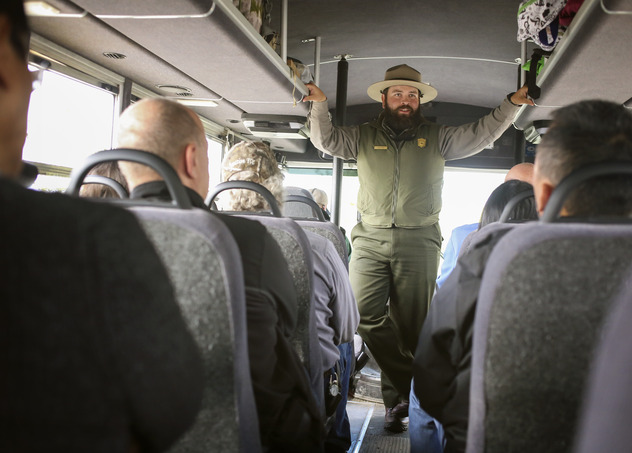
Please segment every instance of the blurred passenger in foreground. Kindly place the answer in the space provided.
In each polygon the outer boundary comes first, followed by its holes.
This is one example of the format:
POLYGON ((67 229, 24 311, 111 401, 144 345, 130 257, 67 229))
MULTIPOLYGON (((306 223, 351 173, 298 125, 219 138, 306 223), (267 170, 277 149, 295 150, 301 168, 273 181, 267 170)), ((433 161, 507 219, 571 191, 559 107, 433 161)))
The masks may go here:
MULTIPOLYGON (((261 224, 241 218, 208 212, 218 217, 230 230, 238 245, 244 270, 250 368, 259 421, 262 446, 274 452, 305 451, 319 451, 322 443, 321 418, 302 365, 290 343, 290 335, 295 329, 297 317, 297 303, 292 279, 278 245, 261 224)), ((181 104, 163 99, 148 99, 137 103, 127 109, 120 118, 118 146, 142 150, 156 154, 166 160, 176 170, 194 206, 208 211, 203 198, 208 193, 209 181, 207 142, 201 121, 193 111, 181 104)), ((171 201, 166 184, 158 174, 144 165, 120 161, 120 167, 130 186, 132 198, 171 201)))
POLYGON ((120 209, 58 194, 45 194, 25 189, 17 184, 22 170, 22 149, 26 136, 27 115, 32 79, 27 67, 29 32, 21 0, 3 0, 0 4, 0 236, 4 239, 0 263, 0 452, 98 452, 163 451, 170 447, 194 420, 200 405, 203 379, 199 352, 177 306, 167 274, 153 248, 132 214, 120 209))
MULTIPOLYGON (((428 318, 422 329, 416 354, 414 370, 415 382, 414 390, 420 401, 422 408, 442 422, 446 431, 446 452, 464 452, 467 432, 473 320, 481 281, 486 262, 493 248, 508 230, 489 231, 488 237, 481 236, 468 252, 460 258, 454 271, 437 294, 428 318)), ((566 175, 586 165, 609 161, 632 161, 632 115, 622 105, 596 100, 577 103, 554 111, 552 124, 537 150, 533 180, 535 198, 538 214, 542 214, 554 189, 566 175)), ((561 215, 580 219, 600 217, 626 217, 632 214, 632 179, 627 176, 608 176, 591 179, 577 189, 565 202, 561 215)))
MULTIPOLYGON (((314 295, 318 334, 323 361, 322 372, 326 375, 325 384, 328 390, 329 375, 338 363, 343 375, 338 377, 342 384, 342 399, 339 404, 336 421, 326 440, 326 452, 345 452, 351 445, 349 421, 344 410, 347 400, 348 382, 353 351, 352 343, 359 320, 359 316, 345 266, 332 243, 319 235, 306 231, 312 249, 314 261, 314 295)), ((282 206, 283 194, 283 175, 278 167, 274 154, 264 142, 253 143, 241 142, 233 147, 224 158, 222 179, 226 181, 251 181, 263 185, 274 195, 279 205, 282 206)), ((267 205, 261 196, 252 190, 230 190, 228 205, 228 209, 239 211, 263 211, 267 205)))

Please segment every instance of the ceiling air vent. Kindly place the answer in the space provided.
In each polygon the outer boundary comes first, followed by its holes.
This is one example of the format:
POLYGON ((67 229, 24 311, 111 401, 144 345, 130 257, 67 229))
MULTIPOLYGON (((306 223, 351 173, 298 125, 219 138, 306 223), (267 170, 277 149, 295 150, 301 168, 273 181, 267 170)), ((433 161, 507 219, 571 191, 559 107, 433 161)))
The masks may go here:
POLYGON ((164 92, 174 95, 182 97, 188 96, 192 96, 192 91, 190 88, 182 86, 174 85, 163 84, 159 84, 154 86, 164 92))
POLYGON ((194 95, 190 92, 178 92, 174 94, 179 97, 191 97, 194 95))
POLYGON ((115 52, 104 52, 103 54, 106 58, 120 60, 127 58, 127 56, 123 54, 115 52))

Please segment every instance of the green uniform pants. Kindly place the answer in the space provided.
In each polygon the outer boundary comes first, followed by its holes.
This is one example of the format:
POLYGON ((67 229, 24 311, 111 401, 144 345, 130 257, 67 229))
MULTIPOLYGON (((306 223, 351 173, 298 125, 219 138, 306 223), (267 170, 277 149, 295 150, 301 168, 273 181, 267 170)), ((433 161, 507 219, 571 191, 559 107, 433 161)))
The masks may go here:
POLYGON ((386 407, 393 407, 404 399, 408 400, 412 375, 412 363, 418 339, 434 290, 439 260, 441 241, 439 224, 414 229, 394 228, 376 228, 360 223, 354 227, 351 234, 353 250, 350 266, 350 279, 360 315, 359 332, 382 371, 382 395, 386 407))

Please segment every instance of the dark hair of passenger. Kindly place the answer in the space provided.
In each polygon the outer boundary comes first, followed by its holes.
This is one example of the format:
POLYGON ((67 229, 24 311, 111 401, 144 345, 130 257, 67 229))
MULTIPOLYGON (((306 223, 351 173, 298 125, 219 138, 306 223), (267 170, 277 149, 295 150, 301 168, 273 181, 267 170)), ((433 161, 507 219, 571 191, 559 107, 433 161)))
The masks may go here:
MULTIPOLYGON (((129 191, 127 183, 119 167, 117 162, 102 162, 93 167, 89 172, 88 175, 97 175, 106 177, 115 181, 122 185, 127 191, 129 191)), ((114 189, 102 184, 85 184, 81 187, 79 195, 82 197, 95 198, 120 198, 114 189)))
POLYGON ((11 26, 11 31, 10 40, 16 52, 20 55, 26 58, 28 54, 29 47, 30 31, 24 10, 24 6, 22 0, 2 0, 0 3, 0 15, 6 15, 9 19, 11 26))
MULTIPOLYGON (((573 171, 591 164, 609 161, 632 162, 632 113, 621 105, 610 102, 597 100, 590 100, 576 103, 559 109, 553 112, 553 122, 537 149, 536 165, 540 174, 546 177, 555 185, 573 171)), ((628 175, 611 175, 592 179, 579 186, 569 197, 564 206, 569 215, 581 217, 616 216, 630 216, 632 212, 632 178, 628 175)))
MULTIPOLYGON (((517 180, 509 180, 498 186, 490 195, 484 206, 479 224, 479 229, 489 224, 499 220, 505 207, 514 196, 526 191, 533 190, 532 185, 526 182, 517 180)), ((520 221, 537 220, 538 216, 534 197, 528 197, 517 204, 512 210, 509 217, 509 221, 520 221)))

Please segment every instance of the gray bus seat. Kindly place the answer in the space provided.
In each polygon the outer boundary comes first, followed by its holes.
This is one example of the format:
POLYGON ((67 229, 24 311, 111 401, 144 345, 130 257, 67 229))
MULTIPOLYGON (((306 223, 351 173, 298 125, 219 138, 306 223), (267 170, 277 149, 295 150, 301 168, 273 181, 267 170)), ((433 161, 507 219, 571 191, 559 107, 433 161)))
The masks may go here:
POLYGON ((326 221, 319 221, 295 219, 296 223, 304 229, 312 232, 328 239, 335 247, 335 248, 348 270, 348 257, 345 239, 339 227, 338 227, 333 223, 326 221))
POLYGON ((632 443, 632 431, 629 426, 632 415, 632 332, 630 326, 632 316, 632 269, 629 269, 621 291, 602 329, 602 340, 595 352, 591 376, 584 399, 582 419, 577 432, 575 453, 618 452, 630 451, 632 443))
POLYGON ((320 408, 324 410, 323 379, 321 368, 321 360, 316 325, 315 307, 313 301, 313 266, 310 242, 305 233, 297 223, 291 219, 279 216, 281 212, 272 194, 264 187, 252 182, 240 181, 229 181, 217 185, 209 192, 208 203, 212 203, 219 193, 226 190, 235 189, 246 189, 255 190, 263 196, 271 207, 272 215, 262 215, 258 212, 233 212, 221 211, 225 214, 236 215, 261 222, 277 242, 284 256, 293 279, 298 301, 298 312, 297 327, 293 336, 292 342, 308 373, 312 389, 320 408))
POLYGON ((497 231, 502 231, 515 228, 517 226, 522 224, 518 223, 505 223, 493 222, 478 230, 474 231, 467 236, 464 240, 459 251, 458 259, 481 242, 486 240, 497 231))
MULTIPOLYGON (((189 209, 169 203, 152 202, 134 206, 133 200, 113 200, 127 206, 138 218, 164 263, 176 292, 176 297, 190 329, 202 352, 206 384, 201 409, 193 426, 170 451, 175 452, 192 452, 223 451, 244 453, 262 451, 258 434, 259 429, 250 373, 247 345, 245 294, 240 253, 232 235, 222 222, 200 209, 189 209)), ((101 161, 116 160, 127 160, 146 164, 161 171, 171 193, 178 198, 184 193, 184 204, 190 206, 190 202, 176 174, 168 164, 153 154, 130 150, 115 150, 98 153, 79 169, 68 190, 72 194, 78 189, 84 169, 101 161)))
MULTIPOLYGON (((528 198, 532 198, 535 196, 532 189, 517 194, 508 201, 503 210, 499 218, 498 222, 494 222, 483 227, 476 230, 469 234, 464 240, 461 245, 458 256, 460 256, 465 253, 471 248, 477 237, 486 236, 488 235, 479 235, 478 232, 484 229, 487 231, 493 231, 493 229, 487 229, 491 225, 496 225, 500 224, 507 225, 513 225, 526 222, 523 220, 513 220, 512 214, 514 209, 519 203, 528 198)), ((504 229, 507 227, 491 227, 494 228, 504 229)))
POLYGON ((333 243, 345 265, 348 269, 348 257, 345 239, 339 228, 334 224, 326 220, 319 206, 314 200, 310 192, 304 189, 296 187, 286 187, 286 196, 284 200, 284 214, 294 220, 303 228, 324 237, 333 243))
POLYGON ((502 223, 506 223, 512 220, 512 212, 520 202, 529 198, 534 198, 534 193, 533 189, 529 189, 517 194, 508 201, 503 210, 498 221, 498 222, 502 223))
POLYGON ((171 451, 176 452, 230 451, 239 452, 261 451, 258 434, 259 430, 250 373, 247 345, 245 298, 240 254, 231 234, 222 222, 202 210, 183 211, 162 208, 138 207, 130 209, 136 214, 166 265, 183 312, 203 354, 207 385, 203 399, 202 408, 193 427, 171 451))
POLYGON ((298 187, 290 186, 286 186, 283 210, 283 214, 287 217, 295 219, 302 219, 325 220, 319 205, 314 201, 312 195, 308 190, 298 187))
POLYGON ((467 453, 523 452, 560 452, 569 451, 575 429, 584 383, 588 373, 592 350, 602 320, 632 260, 632 225, 569 223, 530 223, 517 226, 505 235, 495 247, 488 261, 482 280, 474 325, 471 393, 467 453))

